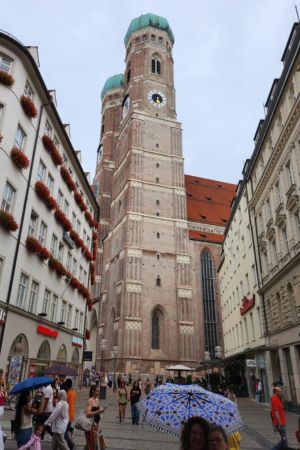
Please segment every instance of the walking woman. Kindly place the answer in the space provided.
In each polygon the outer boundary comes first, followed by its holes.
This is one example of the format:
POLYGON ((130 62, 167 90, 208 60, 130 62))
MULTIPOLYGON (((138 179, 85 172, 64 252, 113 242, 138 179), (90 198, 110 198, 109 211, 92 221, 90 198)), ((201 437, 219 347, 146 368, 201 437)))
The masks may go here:
POLYGON ((185 423, 182 430, 180 439, 181 441, 181 445, 180 450, 209 450, 208 437, 209 430, 209 426, 208 422, 204 419, 197 416, 195 416, 188 419, 185 423))
POLYGON ((32 405, 32 400, 30 392, 22 392, 19 396, 17 403, 14 427, 14 430, 17 443, 17 448, 19 448, 25 444, 31 439, 32 433, 32 419, 33 415, 41 414, 44 408, 44 403, 45 399, 43 394, 41 394, 41 402, 37 410, 32 405))
POLYGON ((135 425, 133 424, 139 425, 139 412, 136 406, 141 396, 141 390, 139 386, 139 382, 137 381, 138 380, 134 381, 133 386, 130 392, 131 411, 132 419, 132 424, 135 425))
POLYGON ((118 397, 119 413, 119 417, 120 423, 124 423, 126 407, 128 402, 128 395, 127 393, 125 380, 122 380, 120 384, 120 386, 118 390, 118 397))
POLYGON ((89 418, 93 418, 93 423, 90 431, 85 432, 87 446, 87 450, 96 450, 98 447, 98 441, 101 449, 103 447, 103 437, 101 433, 100 422, 101 419, 100 414, 104 412, 106 408, 101 408, 99 399, 100 391, 100 387, 96 386, 97 385, 92 385, 90 389, 89 398, 86 407, 86 416, 89 418))

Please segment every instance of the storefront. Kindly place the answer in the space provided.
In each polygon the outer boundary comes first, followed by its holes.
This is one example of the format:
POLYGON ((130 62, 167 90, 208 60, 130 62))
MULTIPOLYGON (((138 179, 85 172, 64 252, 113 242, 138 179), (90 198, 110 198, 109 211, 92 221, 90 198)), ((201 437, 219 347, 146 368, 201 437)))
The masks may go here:
POLYGON ((9 386, 13 385, 24 379, 26 375, 27 371, 29 347, 28 346, 28 340, 24 334, 19 334, 14 340, 10 348, 8 356, 7 367, 7 379, 9 386))

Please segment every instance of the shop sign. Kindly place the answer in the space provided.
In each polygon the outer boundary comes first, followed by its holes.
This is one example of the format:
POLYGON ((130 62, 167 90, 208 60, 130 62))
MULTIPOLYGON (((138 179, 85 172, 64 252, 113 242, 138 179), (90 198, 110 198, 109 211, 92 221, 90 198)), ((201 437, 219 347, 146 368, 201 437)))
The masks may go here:
POLYGON ((73 336, 72 339, 72 344, 73 346, 82 347, 83 345, 83 340, 82 338, 73 336))
POLYGON ((63 239, 67 245, 68 245, 70 249, 74 249, 75 245, 75 244, 73 240, 69 235, 68 233, 64 231, 63 234, 63 239))
POLYGON ((6 312, 5 310, 0 308, 0 324, 4 324, 6 320, 5 321, 6 316, 6 312))
POLYGON ((247 312, 254 307, 255 303, 255 295, 253 295, 253 297, 249 299, 245 296, 244 297, 242 300, 242 306, 240 309, 241 316, 242 315, 243 315, 247 312))
POLYGON ((54 338, 57 338, 58 334, 58 332, 47 327, 40 325, 37 328, 37 333, 54 338))
POLYGON ((254 359, 246 359, 246 366, 252 368, 250 367, 256 368, 256 360, 254 359))
POLYGON ((16 356, 11 356, 10 361, 8 375, 8 384, 10 385, 14 385, 20 381, 21 373, 23 362, 23 356, 19 355, 14 355, 16 356))
POLYGON ((83 354, 83 360, 86 361, 92 361, 92 356, 93 352, 91 351, 84 351, 83 354))

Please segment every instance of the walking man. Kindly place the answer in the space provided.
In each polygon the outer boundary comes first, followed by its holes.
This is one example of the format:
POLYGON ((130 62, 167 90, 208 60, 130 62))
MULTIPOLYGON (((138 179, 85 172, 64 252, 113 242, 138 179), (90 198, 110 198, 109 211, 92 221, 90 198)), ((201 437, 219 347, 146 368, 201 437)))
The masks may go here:
POLYGON ((69 420, 65 434, 65 439, 67 442, 69 449, 72 450, 74 449, 76 445, 73 441, 71 436, 73 431, 72 422, 73 422, 75 418, 76 400, 77 396, 76 392, 72 387, 72 381, 71 379, 67 379, 64 384, 65 389, 67 396, 67 402, 69 406, 69 420))
POLYGON ((271 399, 271 415, 273 424, 275 429, 280 435, 280 442, 273 447, 272 450, 279 450, 288 447, 287 437, 286 424, 286 419, 284 410, 281 397, 282 390, 279 386, 273 387, 273 395, 271 399))
POLYGON ((45 426, 51 425, 53 435, 52 436, 52 450, 70 450, 64 437, 65 431, 66 431, 69 419, 69 407, 67 401, 66 402, 67 396, 65 390, 60 390, 58 394, 58 402, 56 406, 50 416, 45 422, 45 426))

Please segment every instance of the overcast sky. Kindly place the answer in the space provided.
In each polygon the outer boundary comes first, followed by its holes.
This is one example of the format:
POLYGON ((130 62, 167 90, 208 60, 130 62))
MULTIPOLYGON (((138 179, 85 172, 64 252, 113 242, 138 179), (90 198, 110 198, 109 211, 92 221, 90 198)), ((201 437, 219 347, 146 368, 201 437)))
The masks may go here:
POLYGON ((258 122, 264 116, 263 105, 269 92, 273 79, 280 75, 282 68, 281 57, 293 23, 297 18, 294 6, 297 0, 126 0, 25 0, 12 0, 1 4, 0 27, 22 41, 24 45, 38 45, 42 75, 49 89, 57 89, 58 110, 63 122, 71 124, 71 136, 74 147, 82 151, 83 167, 94 176, 100 126, 101 90, 108 76, 124 71, 124 37, 131 20, 140 15, 150 12, 167 18, 175 36, 174 55, 175 86, 177 95, 177 116, 183 127, 183 147, 186 174, 236 183, 240 178, 244 161, 251 156, 253 149, 253 138, 258 122))

